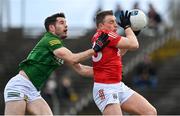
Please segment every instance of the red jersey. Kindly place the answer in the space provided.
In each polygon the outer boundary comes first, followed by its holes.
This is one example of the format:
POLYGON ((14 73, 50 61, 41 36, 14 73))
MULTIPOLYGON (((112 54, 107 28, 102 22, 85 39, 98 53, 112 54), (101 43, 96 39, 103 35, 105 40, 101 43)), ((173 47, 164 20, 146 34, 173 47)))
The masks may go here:
POLYGON ((103 32, 108 33, 109 38, 107 39, 111 41, 110 42, 103 50, 99 52, 95 55, 92 57, 93 65, 94 77, 94 81, 100 83, 104 83, 108 84, 113 83, 117 83, 121 81, 122 79, 122 64, 121 57, 119 53, 119 49, 115 47, 121 38, 117 33, 108 31, 97 30, 97 31, 93 37, 92 40, 93 45, 94 43, 98 38, 101 34, 103 32))

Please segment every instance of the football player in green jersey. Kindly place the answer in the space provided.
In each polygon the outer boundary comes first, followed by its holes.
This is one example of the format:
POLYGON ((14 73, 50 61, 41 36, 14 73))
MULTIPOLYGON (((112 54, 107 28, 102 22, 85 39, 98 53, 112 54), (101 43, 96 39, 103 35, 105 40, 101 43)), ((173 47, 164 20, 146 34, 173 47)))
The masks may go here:
POLYGON ((44 99, 40 96, 40 91, 43 85, 47 80, 50 75, 57 67, 61 65, 65 62, 69 63, 79 74, 86 76, 93 76, 93 72, 92 67, 83 65, 78 62, 85 60, 104 48, 109 42, 108 37, 108 35, 104 33, 99 36, 99 38, 91 49, 78 53, 73 53, 64 46, 62 40, 66 38, 68 30, 64 13, 58 13, 53 15, 46 18, 44 24, 47 31, 44 35, 32 50, 26 59, 19 64, 19 74, 10 79, 6 86, 4 90, 5 106, 5 115, 24 115, 26 111, 31 114, 36 115, 52 115, 52 111, 44 99))

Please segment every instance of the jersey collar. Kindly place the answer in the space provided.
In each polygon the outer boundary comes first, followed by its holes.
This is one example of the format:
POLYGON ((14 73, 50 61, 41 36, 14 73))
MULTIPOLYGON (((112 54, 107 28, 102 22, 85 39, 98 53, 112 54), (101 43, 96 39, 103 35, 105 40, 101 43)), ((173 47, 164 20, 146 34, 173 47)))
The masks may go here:
POLYGON ((60 37, 51 33, 52 32, 46 32, 46 34, 52 36, 56 38, 59 38, 60 40, 60 37))

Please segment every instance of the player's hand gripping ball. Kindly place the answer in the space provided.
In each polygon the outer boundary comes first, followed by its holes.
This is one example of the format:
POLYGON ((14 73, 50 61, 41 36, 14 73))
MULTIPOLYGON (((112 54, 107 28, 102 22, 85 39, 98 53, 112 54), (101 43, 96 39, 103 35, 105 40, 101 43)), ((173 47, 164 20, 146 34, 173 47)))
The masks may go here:
POLYGON ((133 31, 137 31, 141 30, 147 26, 148 20, 146 15, 142 10, 136 9, 134 9, 130 11, 131 13, 130 19, 131 25, 131 27, 133 31))

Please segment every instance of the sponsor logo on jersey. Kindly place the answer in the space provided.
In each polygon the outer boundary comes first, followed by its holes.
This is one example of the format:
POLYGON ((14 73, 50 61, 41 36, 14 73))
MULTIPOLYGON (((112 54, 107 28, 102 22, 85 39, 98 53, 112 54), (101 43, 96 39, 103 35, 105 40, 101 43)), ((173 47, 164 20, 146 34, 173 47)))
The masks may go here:
POLYGON ((60 40, 52 40, 48 42, 50 43, 49 44, 52 46, 57 44, 61 44, 60 40))
POLYGON ((57 64, 62 65, 60 64, 64 64, 64 60, 61 59, 55 56, 55 57, 57 64))

